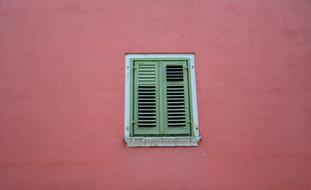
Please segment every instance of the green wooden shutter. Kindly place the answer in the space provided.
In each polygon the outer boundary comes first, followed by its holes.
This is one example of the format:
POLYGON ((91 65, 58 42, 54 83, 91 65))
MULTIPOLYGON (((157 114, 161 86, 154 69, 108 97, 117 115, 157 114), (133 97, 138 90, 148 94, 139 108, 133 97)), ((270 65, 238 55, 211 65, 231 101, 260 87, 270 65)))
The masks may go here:
POLYGON ((164 100, 165 98, 164 107, 164 134, 171 135, 190 135, 191 131, 190 124, 191 124, 190 119, 190 113, 189 106, 190 108, 189 102, 190 103, 189 99, 188 70, 188 66, 187 61, 165 61, 162 65, 162 71, 164 80, 165 78, 164 85, 164 100))
POLYGON ((191 135, 191 130, 189 90, 189 84, 188 62, 185 60, 181 61, 165 60, 135 60, 132 65, 133 69, 133 87, 132 91, 133 99, 132 103, 133 117, 132 116, 133 130, 132 132, 134 136, 154 136, 191 135))
POLYGON ((160 134, 159 111, 159 87, 158 82, 159 78, 158 76, 159 66, 156 61, 134 61, 133 65, 134 71, 133 69, 134 75, 134 113, 134 118, 133 122, 134 130, 134 135, 156 135, 160 134))

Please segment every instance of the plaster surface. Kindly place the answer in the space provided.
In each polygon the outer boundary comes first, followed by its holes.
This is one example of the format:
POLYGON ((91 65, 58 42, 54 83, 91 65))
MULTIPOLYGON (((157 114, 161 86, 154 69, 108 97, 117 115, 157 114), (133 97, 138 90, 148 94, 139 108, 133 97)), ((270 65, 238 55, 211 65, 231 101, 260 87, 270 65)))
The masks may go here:
POLYGON ((309 0, 272 0, 266 1, 244 0, 193 0, 160 0, 154 1, 144 0, 0 0, 0 190, 63 190, 96 189, 125 190, 150 189, 176 190, 276 190, 311 189, 311 35, 311 4, 309 0), (195 53, 197 78, 199 118, 201 141, 199 147, 159 148, 127 148, 123 141, 124 111, 124 58, 126 53, 195 53))

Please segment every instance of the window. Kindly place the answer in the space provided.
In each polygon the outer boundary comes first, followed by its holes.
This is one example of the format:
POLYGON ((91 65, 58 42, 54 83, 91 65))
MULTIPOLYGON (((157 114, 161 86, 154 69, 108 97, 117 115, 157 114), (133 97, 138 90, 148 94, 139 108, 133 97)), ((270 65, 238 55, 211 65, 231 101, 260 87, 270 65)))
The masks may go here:
POLYGON ((200 139, 199 133, 198 122, 196 87, 195 75, 194 58, 193 54, 128 54, 125 61, 126 67, 125 104, 125 140, 128 146, 197 146, 200 139))

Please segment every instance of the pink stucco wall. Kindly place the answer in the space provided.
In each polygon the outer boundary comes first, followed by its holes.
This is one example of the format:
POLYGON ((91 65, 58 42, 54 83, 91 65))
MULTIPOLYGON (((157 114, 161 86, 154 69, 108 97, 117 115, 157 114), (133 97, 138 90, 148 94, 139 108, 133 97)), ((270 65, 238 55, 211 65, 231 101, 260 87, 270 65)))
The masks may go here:
POLYGON ((0 0, 0 190, 101 190, 105 189, 116 190, 158 189, 171 190, 311 190, 311 4, 309 0, 271 0, 267 1, 249 0, 100 0, 0 0), (200 127, 203 140, 198 148, 126 148, 123 142, 124 90, 124 53, 162 53, 194 52, 196 57, 200 127))

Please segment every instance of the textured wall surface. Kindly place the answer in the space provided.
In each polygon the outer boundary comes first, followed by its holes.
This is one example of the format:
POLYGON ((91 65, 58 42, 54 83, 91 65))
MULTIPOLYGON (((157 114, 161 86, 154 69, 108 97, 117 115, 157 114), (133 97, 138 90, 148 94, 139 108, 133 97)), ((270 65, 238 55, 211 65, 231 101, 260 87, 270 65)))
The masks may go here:
POLYGON ((307 0, 271 0, 267 1, 247 0, 192 0, 26 0, 0 0, 0 190, 82 190, 86 189, 95 190, 109 189, 114 190, 160 189, 167 190, 277 190, 311 190, 311 21, 311 2, 307 0), (198 148, 126 148, 123 142, 124 92, 124 53, 162 53, 179 53, 194 52, 196 56, 200 127, 203 140, 198 148))

